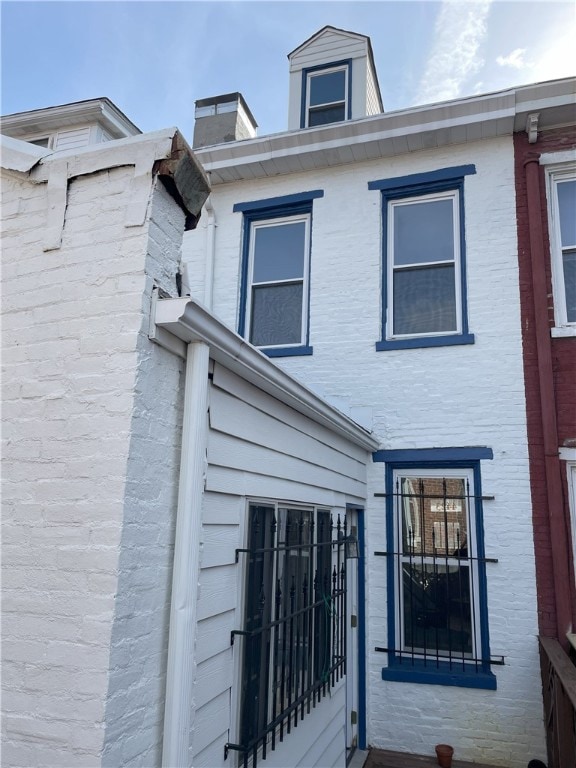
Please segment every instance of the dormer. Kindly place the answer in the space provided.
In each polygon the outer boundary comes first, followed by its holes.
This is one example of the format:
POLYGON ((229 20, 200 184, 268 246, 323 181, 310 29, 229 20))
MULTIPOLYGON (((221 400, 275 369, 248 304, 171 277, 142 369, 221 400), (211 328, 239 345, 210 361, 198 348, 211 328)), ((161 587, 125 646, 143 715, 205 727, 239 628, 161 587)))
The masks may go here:
POLYGON ((289 130, 318 126, 380 114, 384 111, 369 37, 329 26, 325 26, 288 55, 290 66, 289 111, 289 130))
POLYGON ((53 150, 69 150, 116 139, 125 138, 140 134, 140 130, 106 97, 2 116, 0 128, 2 134, 43 147, 53 150))

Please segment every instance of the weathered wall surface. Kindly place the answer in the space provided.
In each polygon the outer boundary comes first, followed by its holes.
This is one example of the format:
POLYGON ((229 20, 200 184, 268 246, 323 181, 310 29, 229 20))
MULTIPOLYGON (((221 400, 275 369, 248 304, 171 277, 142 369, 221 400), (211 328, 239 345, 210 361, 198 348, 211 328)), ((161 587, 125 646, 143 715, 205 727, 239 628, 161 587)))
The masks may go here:
MULTIPOLYGON (((526 181, 524 166, 526 159, 544 153, 564 152, 576 146, 573 130, 557 129, 540 133, 536 144, 529 144, 526 134, 520 133, 514 136, 517 189, 518 244, 522 314, 522 330, 529 451, 530 459, 539 610, 539 625, 541 633, 547 636, 556 636, 557 624, 546 480, 544 441, 542 426, 535 318, 533 296, 531 256, 526 181)), ((558 430, 558 448, 576 440, 576 406, 574 397, 576 376, 576 338, 551 338, 555 408, 558 430)), ((550 251, 548 210, 544 168, 540 166, 540 198, 542 203, 541 218, 545 247, 545 258, 547 289, 549 300, 547 323, 550 329, 555 326, 550 251)), ((566 539, 570 541, 570 523, 569 500, 565 472, 562 471, 565 508, 566 539)), ((576 593, 572 587, 573 611, 576 611, 576 593)))
MULTIPOLYGON (((323 188, 325 197, 314 201, 312 219, 310 329, 311 356, 277 359, 283 368, 374 429, 386 449, 487 445, 494 451, 494 460, 482 462, 482 490, 496 499, 483 503, 486 554, 500 562, 487 565, 488 605, 491 653, 505 656, 505 667, 492 667, 498 681, 497 691, 385 682, 380 678, 386 655, 370 652, 368 662, 368 742, 376 746, 428 753, 439 740, 454 744, 459 758, 523 768, 530 758, 545 756, 537 649, 536 593, 522 358, 512 139, 501 138, 302 174, 224 185, 211 192, 217 220, 214 280, 214 314, 237 328, 243 215, 231 212, 235 203, 323 188), (381 199, 378 191, 368 191, 367 182, 473 163, 477 172, 465 179, 465 216, 469 326, 476 339, 474 345, 375 352, 381 329, 381 199)), ((386 645, 387 632, 385 563, 372 552, 386 548, 384 503, 372 494, 384 491, 384 465, 370 466, 367 513, 368 601, 367 649, 386 645)), ((201 297, 204 258, 203 237, 186 242, 185 253, 191 265, 193 291, 201 297)))
POLYGON ((33 185, 10 174, 3 177, 4 213, 3 251, 3 397, 4 403, 3 624, 3 655, 4 761, 12 766, 86 766, 98 763, 103 741, 111 625, 114 612, 137 357, 136 340, 140 325, 146 228, 125 229, 123 205, 133 169, 118 168, 71 180, 61 248, 43 253, 42 238, 48 207, 46 184, 33 185))

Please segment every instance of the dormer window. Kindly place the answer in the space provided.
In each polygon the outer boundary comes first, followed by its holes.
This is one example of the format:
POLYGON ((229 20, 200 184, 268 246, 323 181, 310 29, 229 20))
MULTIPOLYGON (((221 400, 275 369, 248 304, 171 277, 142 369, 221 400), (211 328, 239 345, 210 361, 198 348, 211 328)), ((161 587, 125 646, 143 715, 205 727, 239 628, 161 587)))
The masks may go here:
POLYGON ((333 66, 303 70, 303 87, 305 95, 305 105, 302 117, 302 127, 314 127, 350 119, 350 62, 346 62, 333 66))

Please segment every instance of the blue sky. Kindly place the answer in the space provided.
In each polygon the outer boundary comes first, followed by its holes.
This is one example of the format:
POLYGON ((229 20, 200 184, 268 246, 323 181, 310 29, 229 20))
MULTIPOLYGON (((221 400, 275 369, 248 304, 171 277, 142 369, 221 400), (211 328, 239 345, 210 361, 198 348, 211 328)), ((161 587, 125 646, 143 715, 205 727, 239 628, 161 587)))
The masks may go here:
POLYGON ((107 95, 144 132, 177 125, 189 140, 193 131, 194 100, 240 90, 259 124, 259 135, 283 131, 287 125, 288 53, 326 24, 370 35, 386 112, 420 104, 498 90, 511 86, 576 74, 576 58, 573 52, 576 29, 576 5, 572 2, 508 0, 444 0, 305 1, 277 2, 262 0, 227 2, 166 1, 20 2, 1 2, 2 68, 1 112, 7 114, 107 95))

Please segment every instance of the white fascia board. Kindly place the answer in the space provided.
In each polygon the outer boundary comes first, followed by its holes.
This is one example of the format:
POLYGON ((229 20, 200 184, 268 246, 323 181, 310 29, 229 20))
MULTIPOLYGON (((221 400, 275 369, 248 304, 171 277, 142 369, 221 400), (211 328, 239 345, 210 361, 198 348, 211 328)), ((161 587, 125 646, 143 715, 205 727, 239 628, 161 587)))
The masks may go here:
POLYGON ((0 161, 1 167, 7 170, 22 172, 27 173, 44 157, 51 154, 51 150, 31 144, 27 142, 4 135, 0 135, 0 161))
POLYGON ((370 452, 378 449, 380 442, 364 429, 278 367, 265 355, 221 322, 196 300, 188 298, 174 299, 158 299, 155 305, 155 325, 185 342, 204 342, 210 346, 210 357, 265 392, 316 422, 339 434, 358 446, 370 452))

